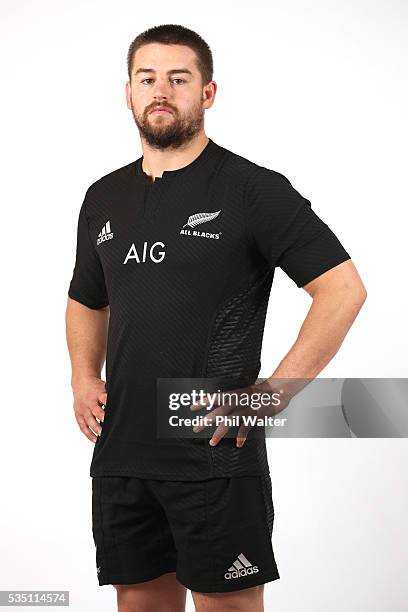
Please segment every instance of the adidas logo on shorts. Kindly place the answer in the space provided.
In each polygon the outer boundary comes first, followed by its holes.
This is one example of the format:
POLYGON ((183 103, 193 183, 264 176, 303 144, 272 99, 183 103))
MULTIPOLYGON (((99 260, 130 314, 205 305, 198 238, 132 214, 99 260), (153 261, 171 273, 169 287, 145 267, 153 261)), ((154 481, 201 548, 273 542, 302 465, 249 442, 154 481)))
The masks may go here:
POLYGON ((110 220, 106 222, 98 236, 97 241, 97 245, 105 241, 113 238, 113 232, 111 231, 110 220))
POLYGON ((257 573, 259 570, 258 566, 254 565, 247 559, 243 553, 240 553, 237 558, 233 563, 233 564, 224 575, 224 578, 229 580, 230 579, 237 578, 257 573))

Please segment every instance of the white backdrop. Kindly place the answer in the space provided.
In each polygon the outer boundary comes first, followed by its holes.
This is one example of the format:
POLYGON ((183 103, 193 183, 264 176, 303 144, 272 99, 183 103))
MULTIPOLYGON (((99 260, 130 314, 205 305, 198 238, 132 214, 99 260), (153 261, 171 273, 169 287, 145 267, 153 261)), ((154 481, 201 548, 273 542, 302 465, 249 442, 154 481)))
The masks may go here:
MULTIPOLYGON (((70 589, 72 611, 115 610, 116 596, 113 586, 98 587, 91 529, 91 482, 88 471, 93 445, 79 430, 73 415, 64 320, 67 292, 74 264, 77 216, 87 187, 101 176, 141 156, 138 131, 125 102, 126 53, 134 37, 149 26, 175 22, 196 30, 212 47, 218 89, 214 106, 206 114, 206 132, 215 142, 258 163, 284 173, 343 242, 369 291, 367 301, 335 358, 319 376, 336 377, 407 377, 407 199, 406 180, 407 106, 407 4, 397 0, 334 0, 226 1, 216 3, 61 0, 1 0, 1 111, 2 291, 2 421, 0 453, 2 477, 0 589, 70 589)), ((276 517, 273 544, 281 579, 265 586, 266 611, 403 612, 407 599, 407 440, 403 439, 268 440, 276 517)), ((270 300, 263 347, 261 376, 269 375, 293 343, 310 304, 310 297, 277 269, 270 300)))

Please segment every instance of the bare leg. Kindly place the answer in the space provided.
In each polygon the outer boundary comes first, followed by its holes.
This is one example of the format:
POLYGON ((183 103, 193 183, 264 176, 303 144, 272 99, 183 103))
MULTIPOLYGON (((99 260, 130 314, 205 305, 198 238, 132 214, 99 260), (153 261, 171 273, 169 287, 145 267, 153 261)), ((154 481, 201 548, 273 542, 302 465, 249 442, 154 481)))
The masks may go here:
POLYGON ((220 593, 201 593, 192 591, 192 595, 196 610, 196 612, 249 612, 264 612, 263 600, 264 584, 257 586, 232 592, 220 593))
POLYGON ((123 585, 113 585, 117 591, 118 612, 184 612, 186 600, 186 589, 182 584, 177 581, 175 572, 168 572, 157 578, 137 584, 123 585))

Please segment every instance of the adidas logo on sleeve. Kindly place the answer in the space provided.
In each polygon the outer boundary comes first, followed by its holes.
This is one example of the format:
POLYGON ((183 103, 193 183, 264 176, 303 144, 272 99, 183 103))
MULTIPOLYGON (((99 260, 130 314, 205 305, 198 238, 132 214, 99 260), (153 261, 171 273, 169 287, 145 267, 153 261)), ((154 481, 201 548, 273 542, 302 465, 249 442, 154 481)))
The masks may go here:
POLYGON ((258 566, 252 564, 246 557, 243 553, 240 553, 237 558, 232 565, 224 575, 224 579, 232 579, 254 574, 259 572, 258 566))
POLYGON ((98 245, 105 241, 113 238, 113 232, 111 231, 110 220, 108 220, 103 227, 101 231, 98 235, 97 241, 97 245, 98 245))

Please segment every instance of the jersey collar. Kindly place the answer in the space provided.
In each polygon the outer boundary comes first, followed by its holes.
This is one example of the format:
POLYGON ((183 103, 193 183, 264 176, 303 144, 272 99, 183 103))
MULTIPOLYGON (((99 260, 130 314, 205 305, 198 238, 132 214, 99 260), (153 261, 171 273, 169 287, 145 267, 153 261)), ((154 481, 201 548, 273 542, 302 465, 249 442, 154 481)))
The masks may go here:
MULTIPOLYGON (((184 176, 201 166, 207 159, 211 158, 219 147, 210 137, 208 143, 202 151, 192 162, 181 168, 174 170, 169 170, 163 171, 162 177, 156 177, 156 180, 173 180, 179 177, 184 176)), ((134 162, 134 169, 136 176, 143 178, 151 182, 150 177, 142 170, 143 155, 134 162)))

